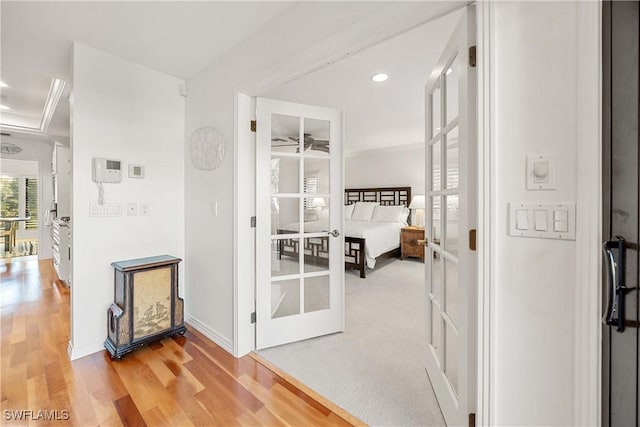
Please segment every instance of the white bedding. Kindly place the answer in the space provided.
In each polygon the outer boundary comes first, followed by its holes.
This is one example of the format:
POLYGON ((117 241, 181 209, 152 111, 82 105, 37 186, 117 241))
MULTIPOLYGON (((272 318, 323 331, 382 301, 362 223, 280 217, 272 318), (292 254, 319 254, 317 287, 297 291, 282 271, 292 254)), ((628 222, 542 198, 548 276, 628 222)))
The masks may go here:
MULTIPOLYGON (((366 265, 370 268, 374 268, 376 262, 375 258, 382 254, 400 246, 400 229, 407 225, 403 222, 383 222, 363 221, 345 220, 345 227, 344 232, 345 236, 352 237, 362 238, 366 239, 365 248, 366 265)), ((306 221, 304 224, 304 232, 319 232, 329 230, 325 221, 306 221)), ((292 223, 281 227, 281 229, 294 231, 299 229, 299 223, 292 223)))

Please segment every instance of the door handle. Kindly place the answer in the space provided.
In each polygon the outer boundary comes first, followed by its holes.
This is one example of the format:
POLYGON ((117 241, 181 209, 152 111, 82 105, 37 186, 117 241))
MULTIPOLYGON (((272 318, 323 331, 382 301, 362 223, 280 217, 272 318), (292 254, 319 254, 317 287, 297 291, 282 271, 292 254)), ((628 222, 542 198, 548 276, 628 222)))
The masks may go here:
POLYGON ((617 332, 623 332, 625 328, 625 296, 629 290, 626 286, 625 281, 626 255, 626 241, 624 237, 620 236, 616 236, 616 240, 608 241, 603 244, 603 249, 606 259, 608 274, 607 299, 605 312, 602 319, 604 324, 616 327, 617 332), (616 250, 617 260, 614 255, 613 250, 616 250))
POLYGON ((340 232, 336 229, 335 229, 332 231, 327 233, 333 237, 337 237, 340 236, 340 232))

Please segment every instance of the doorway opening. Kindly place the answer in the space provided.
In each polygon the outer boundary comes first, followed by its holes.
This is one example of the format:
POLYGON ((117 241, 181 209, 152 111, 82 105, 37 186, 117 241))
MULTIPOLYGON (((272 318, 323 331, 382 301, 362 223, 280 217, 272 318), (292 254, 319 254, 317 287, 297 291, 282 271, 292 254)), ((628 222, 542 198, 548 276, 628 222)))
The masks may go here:
POLYGON ((39 173, 37 161, 10 159, 2 158, 2 174, 0 178, 0 258, 6 259, 38 255, 38 248, 39 221, 38 214, 39 187, 38 178, 39 173))
MULTIPOLYGON (((425 371, 426 337, 425 324, 424 253, 405 259, 393 258, 376 261, 374 269, 368 269, 363 280, 356 271, 347 270, 345 274, 345 332, 258 351, 259 355, 369 424, 403 424, 442 425, 444 420, 425 371), (409 401, 407 395, 415 397, 409 401)), ((458 11, 407 32, 325 68, 262 94, 266 97, 341 109, 345 115, 345 153, 344 164, 345 188, 376 188, 410 186, 413 196, 424 196, 425 182, 425 135, 424 86, 437 60, 460 18, 458 11), (389 77, 386 82, 374 82, 371 77, 384 71, 389 77)), ((425 209, 414 203, 409 222, 415 224, 422 221, 425 209)))

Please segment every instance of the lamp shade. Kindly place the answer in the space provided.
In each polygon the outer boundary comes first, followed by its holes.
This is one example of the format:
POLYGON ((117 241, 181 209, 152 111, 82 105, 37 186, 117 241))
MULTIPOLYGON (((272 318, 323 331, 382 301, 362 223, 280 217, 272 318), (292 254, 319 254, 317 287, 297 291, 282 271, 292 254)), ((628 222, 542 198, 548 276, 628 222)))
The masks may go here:
POLYGON ((409 206, 410 209, 424 209, 425 207, 425 196, 423 195, 418 195, 413 197, 411 202, 409 206))
POLYGON ((311 207, 323 207, 327 206, 326 203, 325 199, 321 197, 316 197, 314 198, 313 198, 311 203, 311 207))

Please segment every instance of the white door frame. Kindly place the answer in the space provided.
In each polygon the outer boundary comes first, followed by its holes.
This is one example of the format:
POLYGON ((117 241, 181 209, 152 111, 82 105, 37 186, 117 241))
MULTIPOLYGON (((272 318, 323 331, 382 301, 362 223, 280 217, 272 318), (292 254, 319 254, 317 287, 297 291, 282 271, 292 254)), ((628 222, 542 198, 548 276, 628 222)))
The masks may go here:
MULTIPOLYGON (((575 352, 574 375, 574 421, 574 425, 597 426, 601 421, 601 300, 602 184, 601 180, 602 142, 602 64, 601 51, 602 29, 601 1, 577 3, 578 69, 577 89, 578 97, 577 125, 580 148, 577 154, 577 204, 579 211, 576 220, 576 283, 577 289, 574 348, 575 352)), ((501 208, 495 204, 496 176, 493 166, 496 152, 493 92, 494 73, 492 56, 494 27, 493 20, 495 3, 491 1, 477 2, 478 124, 478 341, 477 425, 495 425, 494 411, 496 404, 494 397, 495 360, 493 356, 495 319, 492 305, 495 297, 495 247, 496 235, 505 231, 495 223, 496 210, 501 208)))
MULTIPOLYGON (((580 208, 577 218, 577 285, 581 288, 576 301, 575 368, 575 385, 574 420, 576 425, 599 425, 601 417, 601 371, 600 288, 601 266, 600 244, 602 240, 601 225, 601 89, 601 2, 578 2, 579 68, 583 73, 578 80, 579 108, 577 118, 581 149, 578 154, 577 203, 580 208)), ((495 322, 492 303, 495 293, 493 281, 496 267, 494 262, 495 234, 502 232, 495 223, 496 208, 494 204, 496 177, 492 166, 495 160, 496 142, 494 138, 493 105, 492 35, 494 31, 493 17, 495 4, 491 1, 477 2, 478 124, 478 304, 478 332, 477 425, 494 425, 494 362, 492 355, 495 347, 493 333, 495 322)), ((238 358, 254 349, 253 328, 249 320, 253 307, 253 279, 242 261, 253 248, 249 218, 254 214, 250 180, 245 179, 254 173, 254 160, 247 151, 253 136, 245 121, 252 114, 248 95, 256 95, 301 75, 314 67, 309 61, 300 61, 298 68, 290 66, 266 76, 262 76, 235 93, 237 112, 234 152, 234 355, 238 358)), ((420 22, 405 21, 378 39, 371 39, 368 46, 355 43, 350 38, 344 49, 356 46, 361 49, 414 27, 420 22)), ((329 55, 325 51, 316 57, 314 64, 321 64, 329 55)))

